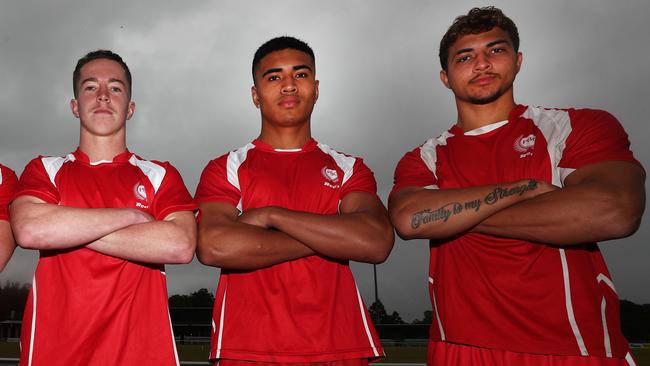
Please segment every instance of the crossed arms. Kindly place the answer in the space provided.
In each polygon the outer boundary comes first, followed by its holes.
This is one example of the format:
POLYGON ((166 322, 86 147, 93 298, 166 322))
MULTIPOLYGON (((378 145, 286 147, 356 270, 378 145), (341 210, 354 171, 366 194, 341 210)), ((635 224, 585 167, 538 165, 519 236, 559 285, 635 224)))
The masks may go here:
POLYGON ((312 255, 317 255, 342 260, 351 260, 372 263, 381 263, 386 259, 392 248, 394 240, 393 230, 384 207, 377 197, 368 193, 354 192, 346 195, 341 202, 338 215, 316 214, 285 209, 271 206, 247 210, 241 215, 235 207, 227 203, 211 202, 200 204, 201 216, 199 227, 197 257, 203 264, 231 269, 252 270, 312 255))
POLYGON ((196 227, 194 215, 188 211, 180 211, 169 214, 162 220, 158 221, 146 213, 135 209, 125 208, 79 208, 50 204, 34 196, 20 196, 11 204, 11 221, 17 244, 26 249, 50 250, 84 246, 101 253, 128 260, 150 263, 188 263, 192 260, 196 244, 196 227))
POLYGON ((576 170, 565 179, 563 188, 555 187, 545 182, 532 179, 491 185, 454 189, 430 190, 419 187, 407 187, 393 194, 389 201, 389 213, 398 233, 404 239, 424 238, 444 239, 469 231, 556 245, 569 245, 600 241, 628 236, 637 230, 645 207, 644 172, 637 164, 621 161, 606 161, 585 166, 576 170))

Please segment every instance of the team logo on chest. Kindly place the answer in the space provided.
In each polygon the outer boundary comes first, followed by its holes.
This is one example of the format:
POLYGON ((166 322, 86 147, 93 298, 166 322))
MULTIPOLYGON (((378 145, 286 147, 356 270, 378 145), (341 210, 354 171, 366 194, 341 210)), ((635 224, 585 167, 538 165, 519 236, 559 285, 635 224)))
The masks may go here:
POLYGON ((321 170, 321 172, 323 176, 326 180, 323 184, 324 185, 331 188, 338 188, 341 186, 337 183, 339 183, 339 179, 338 172, 334 169, 329 168, 325 165, 321 170))
POLYGON ((146 189, 144 185, 140 183, 136 183, 134 187, 133 188, 133 192, 135 196, 136 200, 145 202, 145 204, 144 204, 140 202, 136 202, 136 206, 143 209, 147 209, 150 207, 146 204, 147 200, 147 196, 146 189))
POLYGON ((526 136, 521 135, 515 139, 514 144, 513 142, 513 147, 516 152, 520 153, 520 158, 522 158, 533 155, 533 149, 535 144, 536 138, 535 134, 531 134, 526 136))

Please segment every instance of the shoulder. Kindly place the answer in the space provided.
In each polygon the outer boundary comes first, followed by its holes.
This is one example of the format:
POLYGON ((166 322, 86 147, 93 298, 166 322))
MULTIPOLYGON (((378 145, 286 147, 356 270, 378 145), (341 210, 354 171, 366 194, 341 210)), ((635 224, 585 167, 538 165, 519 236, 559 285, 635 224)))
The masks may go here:
POLYGON ((617 119, 610 113, 604 110, 587 108, 550 108, 535 106, 527 106, 518 117, 527 119, 542 128, 547 125, 566 126, 577 125, 588 122, 618 123, 617 119))

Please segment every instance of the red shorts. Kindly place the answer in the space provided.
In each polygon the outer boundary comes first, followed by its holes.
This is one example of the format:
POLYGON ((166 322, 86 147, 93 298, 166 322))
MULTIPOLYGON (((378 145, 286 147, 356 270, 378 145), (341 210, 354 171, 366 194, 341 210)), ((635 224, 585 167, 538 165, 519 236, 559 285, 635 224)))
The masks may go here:
POLYGON ((227 359, 221 359, 218 361, 212 361, 209 365, 224 366, 368 366, 368 359, 356 359, 340 360, 325 362, 291 362, 283 363, 265 362, 251 361, 227 359))
POLYGON ((636 366, 636 363, 629 352, 625 358, 609 358, 574 356, 542 355, 512 352, 503 350, 496 350, 444 342, 436 342, 430 341, 427 354, 427 365, 432 366, 450 365, 459 366, 473 366, 480 365, 485 366, 489 365, 500 366, 636 366))

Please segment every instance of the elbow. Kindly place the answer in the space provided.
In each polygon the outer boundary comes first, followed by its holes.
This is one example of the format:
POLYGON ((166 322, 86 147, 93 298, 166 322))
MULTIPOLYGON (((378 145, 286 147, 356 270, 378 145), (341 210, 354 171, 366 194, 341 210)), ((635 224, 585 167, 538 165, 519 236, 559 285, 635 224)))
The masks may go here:
POLYGON ((601 227, 608 239, 616 239, 630 236, 637 231, 641 224, 642 210, 639 212, 635 212, 631 210, 619 210, 622 211, 612 215, 612 219, 605 223, 601 227))
POLYGON ((170 263, 177 264, 187 264, 191 262, 194 256, 195 250, 195 245, 185 245, 180 248, 178 248, 171 254, 172 258, 170 263))
POLYGON ((395 228, 397 235, 404 240, 409 240, 417 238, 416 233, 409 218, 409 214, 403 209, 392 207, 390 207, 389 211, 390 219, 395 228))
POLYGON ((374 237, 369 239, 366 243, 367 250, 365 251, 365 255, 362 261, 371 264, 381 264, 387 260, 394 245, 394 228, 386 218, 385 222, 378 226, 372 231, 376 233, 374 237))
POLYGON ((200 263, 204 265, 222 268, 226 266, 228 262, 228 253, 221 248, 215 241, 210 239, 211 236, 204 233, 199 233, 198 243, 196 249, 196 256, 200 263))
POLYGON ((17 245, 24 249, 33 250, 44 249, 48 249, 46 246, 46 237, 43 233, 39 232, 37 225, 30 225, 25 223, 19 222, 13 222, 13 234, 17 245))

